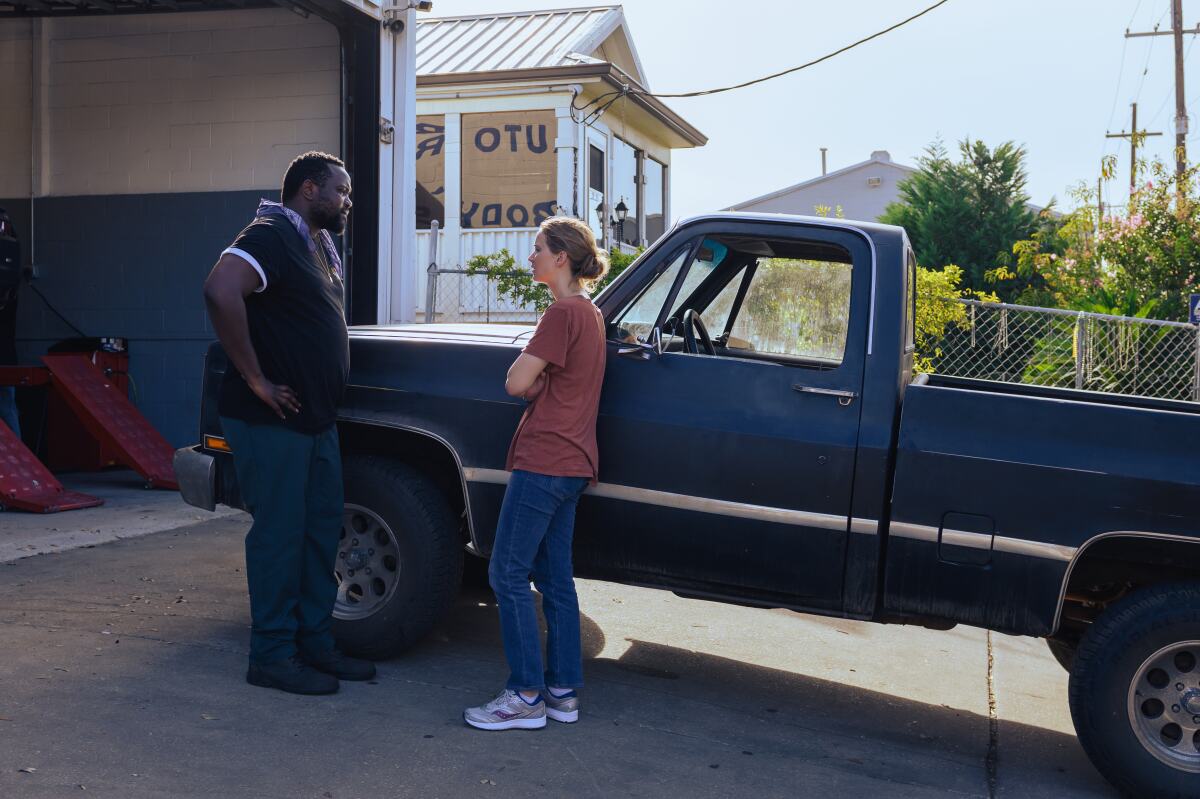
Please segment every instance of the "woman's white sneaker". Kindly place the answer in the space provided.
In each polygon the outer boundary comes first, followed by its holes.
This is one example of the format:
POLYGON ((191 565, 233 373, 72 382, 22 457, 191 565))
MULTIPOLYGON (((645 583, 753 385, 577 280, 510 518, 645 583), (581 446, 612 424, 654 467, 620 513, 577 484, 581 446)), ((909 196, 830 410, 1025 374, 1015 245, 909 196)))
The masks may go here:
POLYGON ((464 712, 464 721, 472 727, 487 730, 526 729, 540 729, 546 726, 547 706, 540 695, 533 703, 526 700, 516 691, 505 689, 493 700, 482 706, 467 708, 464 712))
POLYGON ((551 719, 565 723, 573 723, 577 721, 579 716, 579 701, 578 696, 574 690, 556 696, 552 691, 548 690, 542 694, 546 709, 546 713, 551 719))

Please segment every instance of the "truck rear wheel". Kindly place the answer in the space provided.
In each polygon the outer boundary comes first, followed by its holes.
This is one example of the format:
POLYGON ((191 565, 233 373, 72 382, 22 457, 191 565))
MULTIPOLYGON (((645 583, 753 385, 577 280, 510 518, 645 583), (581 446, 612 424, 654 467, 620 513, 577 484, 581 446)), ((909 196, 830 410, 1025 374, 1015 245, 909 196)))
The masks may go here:
POLYGON ((1117 602, 1092 624, 1076 653, 1070 680, 1070 707, 1078 738, 1097 769, 1115 786, 1131 795, 1177 798, 1200 796, 1200 584, 1178 584, 1144 589, 1117 602))
POLYGON ((462 548, 454 513, 432 482, 408 465, 377 456, 349 456, 344 460, 345 510, 335 570, 340 584, 334 610, 334 633, 341 648, 349 654, 376 659, 397 655, 425 636, 453 602, 461 580, 462 548))

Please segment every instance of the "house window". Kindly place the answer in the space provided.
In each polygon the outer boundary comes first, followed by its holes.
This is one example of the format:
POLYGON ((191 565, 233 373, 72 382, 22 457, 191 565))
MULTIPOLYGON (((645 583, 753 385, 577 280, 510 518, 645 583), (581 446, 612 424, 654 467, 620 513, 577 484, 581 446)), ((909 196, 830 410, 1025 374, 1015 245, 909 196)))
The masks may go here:
POLYGON ((643 158, 644 170, 645 237, 647 244, 652 244, 665 233, 666 167, 652 158, 643 158))
POLYGON ((615 242, 636 246, 642 242, 638 224, 638 168, 642 153, 619 138, 613 141, 613 184, 611 194, 612 206, 609 210, 608 222, 615 242))
POLYGON ((553 132, 556 126, 554 111, 516 111, 462 115, 462 154, 461 158, 462 192, 461 224, 463 228, 534 228, 551 215, 556 198, 556 157, 553 145, 553 132))
POLYGON ((605 201, 605 162, 603 150, 593 144, 588 144, 588 199, 587 206, 589 222, 597 241, 605 242, 606 225, 605 218, 608 210, 605 201))
POLYGON ((429 228, 434 219, 441 227, 445 226, 444 198, 445 192, 444 117, 440 115, 424 115, 417 117, 416 132, 416 227, 420 230, 429 228))

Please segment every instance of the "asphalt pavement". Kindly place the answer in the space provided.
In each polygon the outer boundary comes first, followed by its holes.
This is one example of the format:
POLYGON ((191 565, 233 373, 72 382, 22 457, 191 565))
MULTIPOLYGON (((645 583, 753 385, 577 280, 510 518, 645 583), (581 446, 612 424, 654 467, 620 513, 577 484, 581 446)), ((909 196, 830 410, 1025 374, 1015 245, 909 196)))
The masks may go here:
POLYGON ((490 699, 506 678, 493 599, 486 589, 468 588, 433 635, 402 657, 383 663, 372 683, 348 683, 333 697, 299 697, 250 686, 243 682, 249 629, 241 544, 249 520, 241 513, 214 518, 170 498, 120 484, 108 508, 144 525, 123 536, 100 515, 43 517, 37 523, 0 513, 0 624, 4 633, 0 670, 0 796, 33 799, 81 796, 271 798, 615 796, 701 797, 1114 797, 1090 764, 1072 734, 1066 706, 1066 676, 1040 642, 961 627, 947 632, 828 619, 682 599, 665 592, 580 580, 586 679, 580 723, 535 731, 481 732, 462 724, 461 708, 490 699), (20 535, 23 556, 5 558, 4 542, 20 535))

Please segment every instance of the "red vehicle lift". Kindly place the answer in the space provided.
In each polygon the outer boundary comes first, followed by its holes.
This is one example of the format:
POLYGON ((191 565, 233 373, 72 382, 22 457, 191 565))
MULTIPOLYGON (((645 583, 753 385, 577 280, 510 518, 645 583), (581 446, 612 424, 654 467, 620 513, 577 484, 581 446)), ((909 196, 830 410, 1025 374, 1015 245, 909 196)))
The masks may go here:
MULTIPOLYGON (((134 470, 146 479, 149 487, 178 489, 172 465, 173 451, 169 444, 140 413, 113 381, 84 354, 51 354, 42 357, 46 367, 0 367, 0 385, 34 386, 48 384, 56 399, 70 408, 74 417, 94 442, 82 441, 78 444, 98 444, 101 451, 111 453, 114 460, 134 470)), ((75 492, 66 491, 50 472, 7 426, 0 422, 0 504, 20 509, 46 513, 100 505, 104 500, 75 492)))
MULTIPOLYGON (((49 513, 103 505, 104 500, 85 494, 65 490, 52 474, 4 423, 0 421, 0 505, 34 512, 49 513)), ((0 372, 0 385, 34 386, 50 382, 47 369, 32 367, 1 367, 0 372)))
POLYGON ((51 354, 41 357, 51 373, 53 386, 66 401, 92 437, 117 453, 121 462, 144 477, 150 487, 178 490, 172 464, 173 450, 170 445, 133 405, 91 361, 86 354, 51 354))

